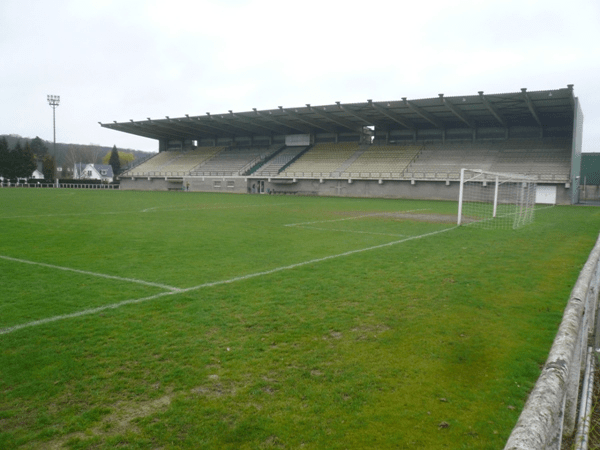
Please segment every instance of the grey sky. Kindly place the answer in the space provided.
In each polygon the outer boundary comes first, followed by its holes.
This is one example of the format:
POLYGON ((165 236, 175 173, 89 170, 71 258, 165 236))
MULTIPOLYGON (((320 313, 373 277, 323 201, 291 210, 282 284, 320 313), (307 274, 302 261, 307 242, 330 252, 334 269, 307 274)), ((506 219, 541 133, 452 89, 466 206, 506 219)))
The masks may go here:
POLYGON ((0 133, 52 140, 52 110, 45 97, 49 94, 61 95, 61 103, 57 110, 57 141, 157 151, 158 142, 99 127, 98 122, 137 120, 234 111, 323 104, 359 102, 437 97, 438 92, 451 95, 510 92, 561 88, 573 83, 584 112, 584 151, 600 152, 600 6, 599 0, 486 0, 374 0, 368 1, 290 0, 168 0, 68 1, 3 0, 0 4, 0 133))

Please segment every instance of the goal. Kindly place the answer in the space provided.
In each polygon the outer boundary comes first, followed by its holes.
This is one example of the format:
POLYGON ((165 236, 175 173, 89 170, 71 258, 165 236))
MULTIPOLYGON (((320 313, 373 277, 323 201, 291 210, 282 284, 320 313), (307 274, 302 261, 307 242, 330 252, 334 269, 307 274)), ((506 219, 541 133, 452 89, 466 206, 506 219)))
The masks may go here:
POLYGON ((515 229, 530 223, 534 220, 534 216, 536 193, 536 178, 518 174, 490 172, 463 168, 461 171, 458 213, 458 225, 469 225, 489 229, 515 229))

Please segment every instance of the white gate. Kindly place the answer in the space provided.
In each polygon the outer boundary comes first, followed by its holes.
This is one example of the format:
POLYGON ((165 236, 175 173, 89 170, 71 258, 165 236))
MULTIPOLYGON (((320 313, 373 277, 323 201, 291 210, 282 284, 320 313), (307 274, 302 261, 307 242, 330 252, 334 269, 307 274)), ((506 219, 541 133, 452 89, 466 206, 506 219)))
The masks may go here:
POLYGON ((556 204, 556 200, 557 192, 556 186, 546 185, 542 185, 538 184, 536 192, 536 204, 556 204))

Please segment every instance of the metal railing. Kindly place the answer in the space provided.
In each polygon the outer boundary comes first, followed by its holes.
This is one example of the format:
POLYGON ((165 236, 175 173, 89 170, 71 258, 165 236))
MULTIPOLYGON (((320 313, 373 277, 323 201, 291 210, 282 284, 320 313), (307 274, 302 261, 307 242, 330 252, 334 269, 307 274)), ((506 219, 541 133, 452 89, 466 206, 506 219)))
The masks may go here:
POLYGON ((136 177, 182 177, 187 176, 191 173, 188 171, 145 171, 141 172, 130 172, 126 174, 120 176, 121 178, 136 177))
POLYGON ((83 189, 93 189, 116 190, 120 188, 120 184, 82 183, 51 183, 46 182, 26 183, 0 182, 0 187, 3 188, 9 187, 16 188, 60 188, 83 189))
MULTIPOLYGON (((586 414, 582 413, 577 421, 577 405, 582 374, 594 366, 585 360, 589 345, 599 338, 597 332, 598 292, 600 288, 600 235, 573 288, 558 331, 544 367, 506 444, 504 450, 560 450, 563 436, 569 437, 574 435, 577 426, 577 441, 584 442, 586 414)), ((589 391, 588 387, 584 386, 582 393, 589 391)), ((582 394, 581 398, 587 402, 587 396, 582 394)))

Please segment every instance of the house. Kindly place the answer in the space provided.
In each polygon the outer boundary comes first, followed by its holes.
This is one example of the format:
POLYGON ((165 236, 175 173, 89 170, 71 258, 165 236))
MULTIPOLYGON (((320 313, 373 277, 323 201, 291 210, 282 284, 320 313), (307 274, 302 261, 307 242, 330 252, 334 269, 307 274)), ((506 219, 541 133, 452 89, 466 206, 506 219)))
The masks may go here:
POLYGON ((87 163, 76 163, 74 164, 73 175, 73 179, 79 179, 83 178, 82 173, 83 175, 83 171, 87 165, 87 163))
POLYGON ((113 171, 111 165, 95 164, 88 164, 83 167, 82 168, 83 164, 75 164, 75 173, 79 174, 79 179, 88 179, 101 180, 102 182, 111 183, 114 177, 113 171))

